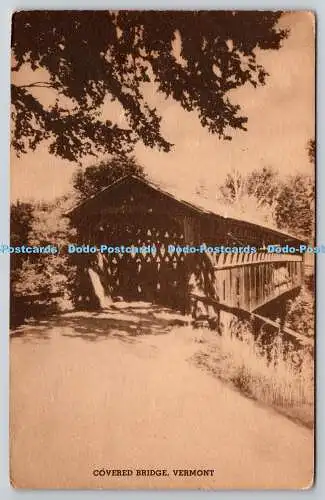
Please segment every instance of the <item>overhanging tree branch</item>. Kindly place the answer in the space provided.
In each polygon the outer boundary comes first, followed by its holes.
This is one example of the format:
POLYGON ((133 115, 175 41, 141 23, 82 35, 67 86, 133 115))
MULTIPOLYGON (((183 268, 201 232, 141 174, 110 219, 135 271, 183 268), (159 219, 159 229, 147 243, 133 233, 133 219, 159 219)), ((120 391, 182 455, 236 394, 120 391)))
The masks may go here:
POLYGON ((41 69, 49 73, 49 82, 38 81, 15 87, 21 92, 12 92, 12 106, 20 111, 15 115, 13 148, 19 153, 27 152, 26 144, 35 147, 42 140, 40 136, 35 137, 32 122, 36 119, 45 132, 44 139, 51 130, 50 152, 72 161, 79 161, 84 155, 95 154, 101 147, 108 153, 111 146, 124 152, 140 140, 147 146, 169 151, 173 145, 162 136, 160 114, 147 100, 143 92, 143 83, 152 83, 167 97, 171 97, 187 111, 197 111, 201 125, 220 138, 231 140, 231 130, 246 130, 247 117, 241 115, 239 106, 231 102, 228 92, 249 83, 255 87, 265 84, 267 72, 258 62, 256 49, 277 50, 288 33, 277 25, 282 12, 237 11, 117 11, 21 11, 14 14, 12 35, 13 71, 17 72, 27 64, 34 71, 41 69), (21 94, 29 89, 42 87, 54 90, 74 103, 74 119, 78 116, 79 123, 63 132, 62 127, 71 127, 71 122, 63 115, 64 111, 54 107, 49 113, 40 112, 42 119, 38 120, 36 103, 31 98, 21 94), (105 125, 93 117, 108 99, 118 101, 123 108, 130 130, 125 132, 108 121, 105 125), (106 148, 94 130, 94 125, 111 139, 106 148), (179 47, 175 49, 175 33, 179 33, 178 39, 179 47), (53 119, 56 123, 61 120, 61 127, 53 127, 53 119))

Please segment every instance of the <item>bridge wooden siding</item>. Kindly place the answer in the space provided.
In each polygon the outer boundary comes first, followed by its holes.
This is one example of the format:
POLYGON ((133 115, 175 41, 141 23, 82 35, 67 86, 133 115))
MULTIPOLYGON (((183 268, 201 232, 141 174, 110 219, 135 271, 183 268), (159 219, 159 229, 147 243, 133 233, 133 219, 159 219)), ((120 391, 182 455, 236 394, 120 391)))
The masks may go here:
POLYGON ((254 311, 274 299, 289 291, 293 290, 302 285, 304 264, 302 256, 273 254, 262 252, 254 254, 240 254, 213 256, 216 287, 217 295, 220 303, 250 311, 254 311))
POLYGON ((98 275, 98 281, 102 287, 101 295, 107 294, 111 299, 122 297, 126 300, 143 300, 159 303, 189 313, 191 293, 196 293, 226 306, 249 311, 253 311, 276 298, 303 285, 304 259, 302 255, 288 254, 270 254, 265 251, 267 245, 288 245, 297 247, 305 242, 281 231, 238 218, 237 214, 222 213, 215 203, 207 205, 207 200, 200 198, 198 203, 186 200, 148 181, 131 175, 116 182, 74 208, 68 215, 77 230, 80 243, 100 244, 157 245, 157 252, 153 255, 136 255, 132 254, 95 256, 79 255, 77 264, 81 276, 79 289, 81 298, 88 307, 94 297, 89 280, 89 268, 98 275), (257 253, 207 254, 184 255, 175 253, 171 255, 166 251, 168 245, 199 245, 204 243, 208 246, 255 246, 257 253))

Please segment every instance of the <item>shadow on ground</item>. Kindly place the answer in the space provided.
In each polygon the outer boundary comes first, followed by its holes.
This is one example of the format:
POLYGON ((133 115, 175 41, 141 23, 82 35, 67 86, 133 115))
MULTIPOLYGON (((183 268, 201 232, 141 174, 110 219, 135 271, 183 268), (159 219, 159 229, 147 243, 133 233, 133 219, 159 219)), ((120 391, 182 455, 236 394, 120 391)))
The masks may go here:
POLYGON ((94 342, 111 338, 116 338, 129 343, 136 342, 137 337, 144 335, 159 335, 169 333, 174 326, 188 324, 187 318, 166 308, 151 304, 143 303, 115 304, 108 309, 101 311, 76 311, 52 316, 46 319, 33 319, 11 331, 11 338, 19 338, 24 341, 49 341, 55 335, 59 334, 66 337, 80 338, 86 341, 94 342))

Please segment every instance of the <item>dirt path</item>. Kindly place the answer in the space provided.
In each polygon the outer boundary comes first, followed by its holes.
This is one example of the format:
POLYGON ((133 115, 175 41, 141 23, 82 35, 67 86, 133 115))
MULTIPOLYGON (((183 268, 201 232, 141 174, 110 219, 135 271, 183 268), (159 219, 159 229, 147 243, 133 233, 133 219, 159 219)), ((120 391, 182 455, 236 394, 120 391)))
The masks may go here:
POLYGON ((11 409, 12 443, 11 447, 12 481, 19 487, 66 488, 126 487, 131 488, 148 486, 159 488, 176 487, 231 488, 301 488, 310 485, 312 478, 313 437, 312 432, 240 395, 191 363, 188 358, 201 346, 193 338, 193 331, 184 327, 176 327, 168 334, 138 336, 117 328, 108 335, 100 335, 95 325, 93 338, 85 336, 73 324, 28 327, 11 340, 11 409), (145 477, 133 475, 128 477, 94 477, 93 469, 167 469, 167 477, 145 477), (200 477, 174 476, 173 469, 207 469, 215 471, 212 476, 200 477))

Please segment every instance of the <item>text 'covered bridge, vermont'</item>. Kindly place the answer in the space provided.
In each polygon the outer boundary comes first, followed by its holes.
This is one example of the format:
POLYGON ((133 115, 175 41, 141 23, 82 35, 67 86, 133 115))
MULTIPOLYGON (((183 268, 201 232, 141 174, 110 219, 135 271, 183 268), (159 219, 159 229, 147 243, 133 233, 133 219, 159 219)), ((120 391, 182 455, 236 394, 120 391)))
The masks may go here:
POLYGON ((289 245, 297 248, 304 242, 283 232, 232 216, 227 216, 208 206, 207 200, 201 198, 198 204, 186 201, 145 179, 130 175, 119 180, 77 206, 67 214, 77 230, 78 244, 122 246, 155 246, 156 252, 138 253, 97 253, 93 255, 77 255, 76 260, 80 273, 79 302, 85 305, 105 305, 105 299, 111 301, 118 297, 128 300, 143 300, 171 307, 182 312, 191 312, 191 295, 201 296, 214 303, 250 312, 254 311, 284 294, 299 289, 303 281, 304 256, 300 253, 292 254, 266 252, 267 245, 289 245), (209 252, 186 253, 167 250, 169 246, 192 246, 199 247, 204 244, 208 247, 224 246, 256 248, 256 252, 221 253, 209 252))

